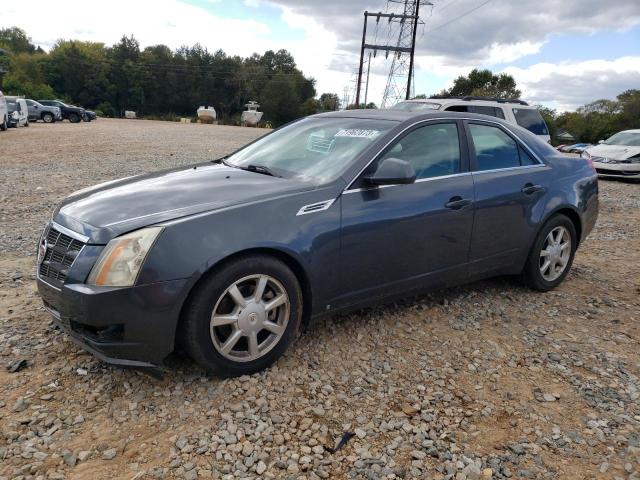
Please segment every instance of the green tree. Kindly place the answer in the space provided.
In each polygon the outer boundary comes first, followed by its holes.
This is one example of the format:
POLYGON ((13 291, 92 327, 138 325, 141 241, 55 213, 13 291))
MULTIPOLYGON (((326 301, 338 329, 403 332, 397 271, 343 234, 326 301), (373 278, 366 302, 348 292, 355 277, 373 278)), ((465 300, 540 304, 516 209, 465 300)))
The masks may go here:
POLYGON ((326 111, 335 111, 339 109, 340 101, 338 95, 334 93, 323 93, 319 99, 321 106, 321 110, 326 111))
POLYGON ((4 28, 0 29, 0 48, 4 48, 13 54, 28 53, 35 53, 37 49, 41 52, 43 51, 37 48, 31 41, 31 40, 27 35, 25 31, 17 27, 11 27, 9 28, 4 28))
POLYGON ((296 82, 292 77, 283 73, 280 73, 275 75, 265 86, 261 94, 260 102, 264 112, 265 120, 269 120, 275 125, 280 125, 295 119, 302 115, 299 97, 295 95, 296 87, 296 82))
POLYGON ((519 98, 521 95, 521 91, 517 89, 516 82, 512 76, 504 73, 496 75, 489 70, 484 70, 474 69, 466 76, 460 76, 455 80, 452 88, 445 91, 447 95, 454 96, 478 96, 502 98, 519 98))

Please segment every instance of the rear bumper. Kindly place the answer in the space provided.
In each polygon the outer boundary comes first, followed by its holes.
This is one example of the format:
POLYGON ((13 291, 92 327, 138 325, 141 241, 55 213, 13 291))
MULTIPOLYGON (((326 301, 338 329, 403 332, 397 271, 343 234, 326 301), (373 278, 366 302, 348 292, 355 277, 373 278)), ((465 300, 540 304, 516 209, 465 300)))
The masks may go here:
POLYGON ((105 362, 122 366, 142 368, 160 366, 165 357, 173 350, 175 333, 184 294, 182 293, 188 280, 178 280, 128 288, 100 287, 83 284, 65 284, 59 289, 38 278, 37 283, 39 292, 47 309, 52 315, 56 324, 69 334, 73 341, 105 362))

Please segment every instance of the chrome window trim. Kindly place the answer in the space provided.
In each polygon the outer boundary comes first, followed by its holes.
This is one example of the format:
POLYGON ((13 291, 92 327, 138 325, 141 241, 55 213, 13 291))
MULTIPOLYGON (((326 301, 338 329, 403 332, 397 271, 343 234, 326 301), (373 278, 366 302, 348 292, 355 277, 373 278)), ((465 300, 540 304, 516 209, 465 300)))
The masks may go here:
MULTIPOLYGON (((433 177, 424 178, 416 180, 413 184, 418 183, 428 182, 432 181, 457 177, 471 176, 473 172, 461 172, 458 173, 433 177)), ((391 185, 384 185, 376 187, 351 189, 343 191, 343 194, 348 194, 379 189, 382 188, 386 188, 398 186, 405 186, 405 184, 393 184, 391 185)))
POLYGON ((52 221, 50 225, 60 232, 77 240, 81 241, 86 244, 89 240, 89 237, 76 232, 56 223, 55 221, 52 221))
POLYGON ((474 171, 472 172, 474 175, 478 175, 487 173, 491 173, 507 171, 516 170, 536 168, 543 168, 547 166, 544 164, 536 164, 532 165, 525 165, 510 167, 506 167, 497 169, 483 170, 474 171))
MULTIPOLYGON (((457 122, 459 120, 494 124, 508 132, 512 136, 516 138, 538 164, 514 167, 507 167, 504 169, 499 169, 483 171, 477 171, 463 172, 454 175, 461 175, 467 173, 477 173, 494 171, 508 170, 520 168, 526 168, 537 167, 546 165, 529 147, 519 136, 506 126, 496 121, 465 117, 452 118, 450 117, 438 117, 417 122, 410 125, 403 129, 384 145, 360 171, 356 174, 343 191, 343 193, 349 193, 357 191, 368 190, 366 189, 351 189, 351 187, 360 176, 382 153, 385 149, 408 130, 415 127, 432 122, 441 121, 457 122)), ((415 181, 426 180, 430 180, 445 177, 435 177, 427 179, 422 179, 415 181)), ((394 185, 387 185, 383 187, 396 186, 394 185)))

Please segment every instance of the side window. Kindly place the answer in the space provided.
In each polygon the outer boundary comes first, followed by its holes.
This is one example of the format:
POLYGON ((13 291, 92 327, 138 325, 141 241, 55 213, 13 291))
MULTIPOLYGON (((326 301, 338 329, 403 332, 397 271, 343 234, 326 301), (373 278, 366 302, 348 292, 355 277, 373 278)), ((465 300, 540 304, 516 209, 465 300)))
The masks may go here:
POLYGON ((443 123, 423 126, 412 131, 400 139, 381 158, 397 158, 408 161, 415 168, 417 179, 430 178, 453 174, 460 172, 460 148, 457 125, 453 123, 443 123))
POLYGON ((452 106, 448 107, 444 110, 446 111, 463 112, 468 112, 469 110, 467 105, 454 105, 452 106))
POLYGON ((518 147, 519 151, 520 163, 523 166, 531 165, 535 165, 539 163, 539 162, 534 159, 523 147, 519 145, 518 147))
POLYGON ((479 171, 515 167, 520 166, 520 159, 519 146, 512 138, 499 128, 491 126, 476 124, 469 124, 469 128, 475 149, 477 162, 477 170, 479 171))
POLYGON ((504 118, 501 109, 490 106, 469 106, 469 112, 491 116, 493 117, 504 118))
POLYGON ((505 118, 504 112, 503 111, 501 107, 495 107, 495 115, 496 117, 504 120, 505 118))

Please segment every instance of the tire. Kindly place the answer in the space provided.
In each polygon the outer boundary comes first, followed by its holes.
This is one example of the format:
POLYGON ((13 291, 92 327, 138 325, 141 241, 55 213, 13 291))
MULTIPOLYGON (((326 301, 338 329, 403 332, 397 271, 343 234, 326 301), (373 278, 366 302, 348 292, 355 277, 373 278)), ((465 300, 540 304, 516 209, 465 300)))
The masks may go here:
POLYGON ((82 121, 85 122, 90 122, 90 120, 87 114, 83 114, 82 117, 82 121))
POLYGON ((49 113, 43 113, 42 115, 42 119, 44 123, 54 123, 55 121, 53 114, 49 113))
POLYGON ((29 121, 28 118, 24 126, 27 127, 29 127, 29 121))
POLYGON ((297 336, 300 329, 303 305, 301 289, 294 273, 282 262, 270 256, 254 255, 236 260, 221 267, 196 287, 188 304, 180 333, 182 342, 188 355, 197 363, 212 373, 223 376, 238 376, 258 372, 268 367, 280 357, 297 336), (261 281, 264 286, 258 302, 254 296, 261 281), (218 324, 212 326, 213 316, 217 312, 218 324), (270 309, 270 303, 278 305, 270 309))
POLYGON ((6 131, 8 127, 7 124, 7 119, 5 115, 2 125, 1 123, 0 126, 0 131, 6 131))
POLYGON ((577 247, 577 233, 573 223, 566 215, 558 214, 548 220, 539 232, 531 250, 522 273, 522 277, 525 283, 533 289, 544 292, 554 289, 564 280, 570 271, 577 247), (551 263, 545 270, 547 260, 551 263), (552 244, 558 239, 557 247, 552 244), (544 257, 542 251, 547 252, 544 257))
POLYGON ((68 118, 71 123, 79 123, 81 120, 81 118, 79 114, 77 113, 70 113, 68 118))

